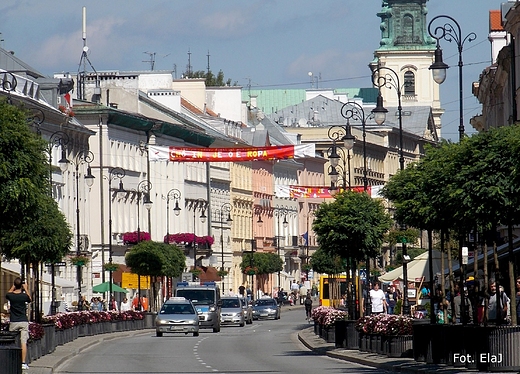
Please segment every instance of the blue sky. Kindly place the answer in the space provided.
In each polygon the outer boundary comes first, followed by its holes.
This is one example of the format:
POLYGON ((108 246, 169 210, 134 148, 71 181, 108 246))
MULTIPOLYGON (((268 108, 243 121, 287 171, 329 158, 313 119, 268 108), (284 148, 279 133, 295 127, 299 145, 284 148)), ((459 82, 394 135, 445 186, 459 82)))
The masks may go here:
MULTIPOLYGON (((14 51, 15 55, 46 75, 58 72, 77 73, 83 45, 82 34, 82 6, 87 6, 87 44, 90 49, 89 58, 96 70, 147 70, 151 67, 149 53, 155 53, 155 70, 173 70, 175 65, 178 78, 186 69, 190 50, 192 70, 206 70, 208 62, 207 55, 209 50, 211 71, 223 70, 225 77, 245 87, 251 82, 252 88, 310 88, 309 72, 321 76, 320 87, 371 87, 369 64, 380 41, 379 18, 376 13, 381 10, 381 0, 146 0, 75 1, 5 0, 0 6, 0 43, 3 48, 14 51)), ((459 22, 464 36, 471 32, 477 33, 477 40, 465 44, 463 59, 464 121, 467 133, 473 132, 468 119, 481 112, 479 103, 471 93, 471 84, 491 61, 490 44, 487 39, 489 28, 489 9, 499 9, 503 0, 429 0, 428 4, 428 20, 439 14, 449 15, 459 22)), ((446 81, 441 87, 441 103, 446 112, 443 118, 442 137, 457 141, 459 117, 457 49, 455 44, 443 41, 444 59, 451 66, 446 81)))

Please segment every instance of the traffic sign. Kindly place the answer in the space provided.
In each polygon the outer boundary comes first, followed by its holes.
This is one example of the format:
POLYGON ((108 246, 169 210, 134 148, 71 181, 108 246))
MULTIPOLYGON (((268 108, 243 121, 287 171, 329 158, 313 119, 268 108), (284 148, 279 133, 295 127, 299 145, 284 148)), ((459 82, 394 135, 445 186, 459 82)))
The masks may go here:
MULTIPOLYGON (((55 268, 57 266, 66 266, 66 263, 64 262, 58 262, 54 263, 55 268)), ((45 263, 45 266, 50 267, 53 265, 50 263, 45 263)))

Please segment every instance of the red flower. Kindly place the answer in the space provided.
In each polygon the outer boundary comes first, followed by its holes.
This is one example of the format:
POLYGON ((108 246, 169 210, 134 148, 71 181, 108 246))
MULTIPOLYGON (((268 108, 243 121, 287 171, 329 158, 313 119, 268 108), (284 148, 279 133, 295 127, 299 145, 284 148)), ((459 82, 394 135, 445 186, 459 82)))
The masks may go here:
POLYGON ((137 231, 135 232, 128 232, 123 234, 123 242, 126 244, 137 244, 138 242, 138 236, 140 240, 141 241, 150 241, 151 239, 151 235, 147 232, 139 232, 139 235, 137 231))

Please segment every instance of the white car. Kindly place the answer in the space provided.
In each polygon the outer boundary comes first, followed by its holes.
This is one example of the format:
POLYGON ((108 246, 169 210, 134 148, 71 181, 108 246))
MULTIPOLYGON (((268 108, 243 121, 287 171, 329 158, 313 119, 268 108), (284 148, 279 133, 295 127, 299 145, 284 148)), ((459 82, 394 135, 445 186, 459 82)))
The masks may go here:
POLYGON ((172 297, 164 303, 155 320, 156 330, 156 337, 162 337, 164 333, 183 333, 186 335, 191 332, 195 336, 199 336, 199 317, 197 311, 191 302, 183 297, 172 297))

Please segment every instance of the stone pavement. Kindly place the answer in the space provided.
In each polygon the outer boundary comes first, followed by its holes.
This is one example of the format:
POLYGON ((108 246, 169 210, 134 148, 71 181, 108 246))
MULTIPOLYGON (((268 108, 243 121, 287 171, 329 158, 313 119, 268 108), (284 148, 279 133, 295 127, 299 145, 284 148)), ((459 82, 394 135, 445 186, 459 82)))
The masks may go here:
POLYGON ((431 374, 435 373, 450 374, 465 374, 479 372, 476 370, 471 370, 463 368, 459 368, 449 367, 445 365, 428 364, 414 361, 412 358, 389 358, 385 356, 372 353, 362 352, 358 350, 350 350, 342 348, 335 348, 335 343, 328 343, 314 333, 314 327, 311 326, 298 332, 298 339, 308 348, 317 354, 326 355, 330 357, 360 364, 391 372, 431 374))

